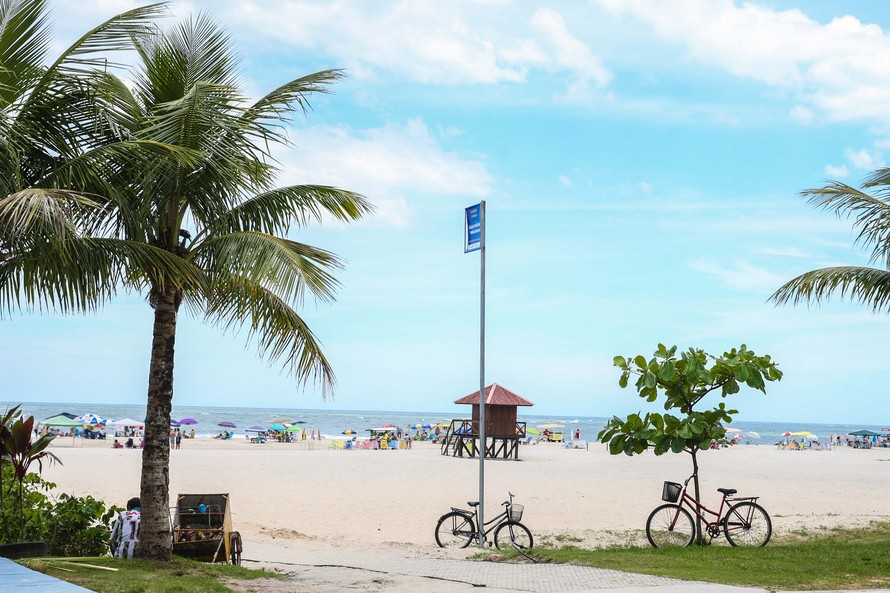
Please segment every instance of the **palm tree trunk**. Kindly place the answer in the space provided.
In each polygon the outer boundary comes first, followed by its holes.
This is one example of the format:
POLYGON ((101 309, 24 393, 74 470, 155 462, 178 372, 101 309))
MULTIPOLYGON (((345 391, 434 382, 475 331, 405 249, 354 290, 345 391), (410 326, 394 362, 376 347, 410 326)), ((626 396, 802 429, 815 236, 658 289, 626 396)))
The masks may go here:
POLYGON ((175 289, 153 290, 155 310, 154 326, 149 378, 140 494, 141 502, 141 525, 137 555, 142 558, 158 561, 170 561, 172 557, 172 538, 169 502, 169 467, 170 451, 168 438, 170 427, 173 387, 174 349, 178 304, 175 289))

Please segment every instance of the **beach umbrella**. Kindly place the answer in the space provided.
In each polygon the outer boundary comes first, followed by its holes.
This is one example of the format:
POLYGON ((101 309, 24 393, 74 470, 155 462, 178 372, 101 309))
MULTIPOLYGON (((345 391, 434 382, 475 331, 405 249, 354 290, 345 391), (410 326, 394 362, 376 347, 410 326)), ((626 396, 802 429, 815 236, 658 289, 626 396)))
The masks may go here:
POLYGON ((278 431, 284 431, 286 427, 282 424, 278 423, 276 423, 269 426, 270 431, 271 430, 278 431))
POLYGON ((192 418, 184 418, 179 421, 180 426, 181 425, 189 425, 196 424, 199 422, 198 421, 192 418))
POLYGON ((172 427, 176 428, 180 427, 180 424, 174 420, 171 420, 170 425, 172 427))
POLYGON ((292 425, 286 428, 287 433, 288 432, 298 432, 302 430, 302 428, 298 426, 292 425))
POLYGON ((250 427, 245 429, 246 432, 265 432, 267 429, 264 427, 256 425, 250 427))
POLYGON ((107 423, 107 419, 101 417, 93 413, 87 413, 77 417, 73 419, 81 422, 85 425, 102 425, 107 423))
POLYGON ((218 426, 230 428, 236 428, 235 424, 229 421, 224 421, 219 423, 218 422, 218 426))
POLYGON ((786 437, 793 436, 793 433, 786 431, 780 436, 786 437))
POLYGON ((357 434, 356 431, 355 431, 351 429, 347 429, 343 431, 342 434, 346 435, 357 434))
POLYGON ((746 435, 750 438, 756 438, 754 439, 760 438, 760 434, 754 431, 749 431, 746 435))
POLYGON ((540 430, 533 428, 527 428, 526 431, 527 434, 540 435, 540 430))
POLYGON ((742 432, 741 429, 740 429, 733 427, 729 427, 731 428, 726 428, 725 431, 727 433, 738 433, 742 432))
POLYGON ((283 424, 292 422, 292 420, 287 418, 279 418, 270 420, 269 421, 270 424, 283 424))

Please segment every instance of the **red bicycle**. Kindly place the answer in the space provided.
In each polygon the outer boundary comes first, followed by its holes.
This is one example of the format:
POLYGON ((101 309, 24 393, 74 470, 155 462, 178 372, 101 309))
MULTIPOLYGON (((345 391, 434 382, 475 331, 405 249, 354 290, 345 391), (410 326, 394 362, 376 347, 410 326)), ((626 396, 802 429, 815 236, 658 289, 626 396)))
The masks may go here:
POLYGON ((651 545, 658 548, 675 546, 686 547, 692 543, 696 534, 696 523, 693 519, 693 514, 701 520, 710 538, 720 537, 721 531, 731 545, 737 547, 749 546, 761 547, 767 544, 771 536, 771 520, 767 512, 757 503, 758 497, 733 497, 738 491, 734 489, 722 488, 717 489, 723 496, 719 510, 715 512, 687 493, 687 487, 694 474, 682 484, 665 481, 661 498, 668 503, 658 507, 650 514, 646 524, 646 534, 651 545), (713 517, 714 521, 709 521, 707 516, 713 517))

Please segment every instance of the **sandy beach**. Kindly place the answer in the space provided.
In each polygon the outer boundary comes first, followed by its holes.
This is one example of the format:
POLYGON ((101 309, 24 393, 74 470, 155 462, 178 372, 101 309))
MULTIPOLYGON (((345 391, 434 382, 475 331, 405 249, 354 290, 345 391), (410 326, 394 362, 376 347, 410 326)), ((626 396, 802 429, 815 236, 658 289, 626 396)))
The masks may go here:
MULTIPOLYGON (((331 441, 253 444, 245 440, 221 441, 200 439, 183 441, 182 449, 171 451, 170 500, 180 493, 230 493, 234 527, 244 537, 244 558, 256 559, 257 545, 296 550, 349 549, 414 556, 466 556, 474 551, 446 551, 437 547, 432 534, 437 518, 450 508, 478 498, 478 460, 442 456, 437 446, 422 442, 409 451, 337 450, 328 448, 331 441)), ((692 472, 689 455, 610 456, 602 445, 591 444, 589 450, 564 449, 555 444, 523 445, 520 461, 488 460, 485 466, 487 513, 491 516, 510 490, 525 507, 524 520, 539 542, 566 539, 585 547, 620 542, 645 544, 644 525, 649 512, 659 504, 663 480, 682 481, 692 472)), ((862 526, 873 520, 890 520, 885 494, 890 490, 890 449, 853 450, 843 447, 829 451, 782 451, 763 445, 735 447, 705 452, 699 456, 705 504, 719 505, 718 487, 737 488, 740 495, 756 495, 771 514, 776 533, 836 526, 862 526)), ((141 450, 114 449, 99 441, 76 441, 60 438, 51 447, 64 463, 44 467, 43 476, 64 492, 93 496, 121 506, 139 491, 141 450)))

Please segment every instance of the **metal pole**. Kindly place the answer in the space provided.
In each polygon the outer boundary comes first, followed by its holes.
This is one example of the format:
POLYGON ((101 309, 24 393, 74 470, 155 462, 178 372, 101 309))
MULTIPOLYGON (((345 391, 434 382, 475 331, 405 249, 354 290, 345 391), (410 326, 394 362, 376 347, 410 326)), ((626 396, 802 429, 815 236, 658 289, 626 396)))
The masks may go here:
POLYGON ((485 408, 485 266, 486 242, 486 204, 484 200, 480 202, 480 249, 481 253, 480 304, 480 386, 479 431, 480 454, 479 461, 479 510, 478 540, 480 548, 484 548, 484 465, 486 453, 485 408))

